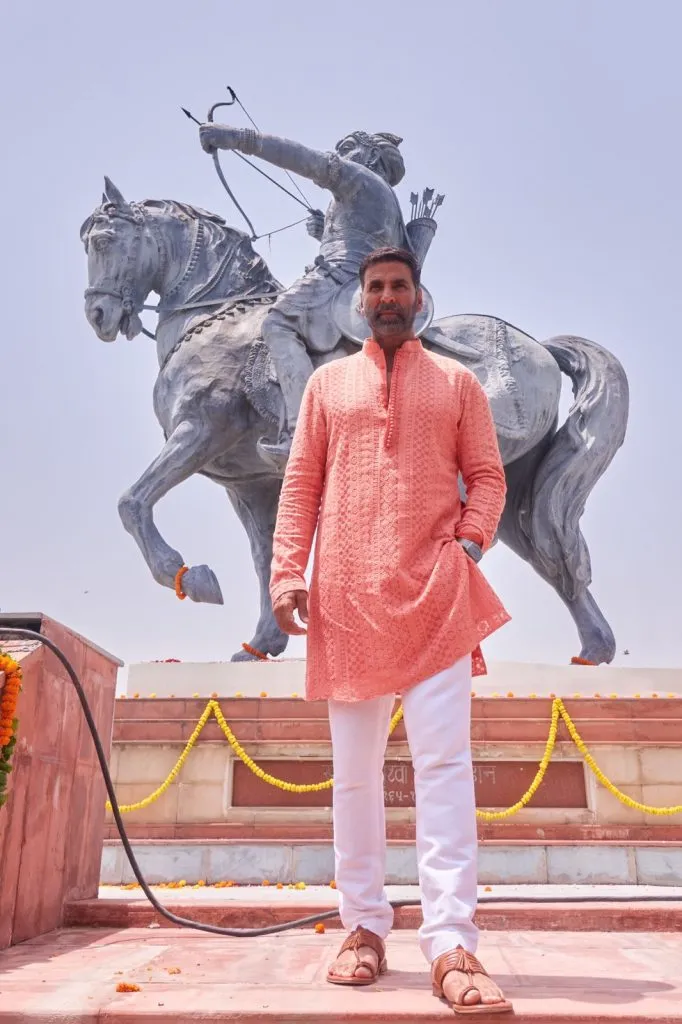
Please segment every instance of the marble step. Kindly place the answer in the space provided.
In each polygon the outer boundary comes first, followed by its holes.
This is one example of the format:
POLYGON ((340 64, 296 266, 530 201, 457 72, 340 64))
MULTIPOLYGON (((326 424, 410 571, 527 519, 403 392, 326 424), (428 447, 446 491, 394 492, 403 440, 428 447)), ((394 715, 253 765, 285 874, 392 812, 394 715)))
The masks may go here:
MULTIPOLYGON (((682 885, 682 844, 672 843, 595 842, 583 843, 537 841, 532 843, 484 843, 479 846, 479 883, 484 884, 569 884, 682 885)), ((325 885, 334 877, 334 858, 332 841, 282 840, 132 840, 133 851, 147 880, 152 883, 184 880, 189 883, 227 881, 243 884, 306 882, 311 885, 325 885)), ((418 880, 414 842, 402 840, 387 843, 387 880, 389 884, 414 884, 418 880)), ((115 885, 135 881, 120 840, 107 840, 104 845, 100 878, 103 883, 115 885)))
MULTIPOLYGON (((682 930, 682 885, 676 888, 621 886, 480 886, 477 922, 483 930, 666 931, 682 930), (636 902, 636 896, 647 896, 647 902, 636 902), (581 902, 562 902, 566 897, 581 902)), ((159 901, 177 915, 208 924, 231 928, 254 928, 284 923, 335 909, 338 905, 338 894, 331 886, 281 887, 259 885, 222 888, 204 886, 173 888, 152 887, 152 891, 159 901)), ((68 905, 66 923, 73 927, 172 927, 152 906, 139 888, 101 887, 99 898, 74 902, 68 905)), ((396 929, 415 929, 421 925, 421 909, 417 906, 396 909, 395 924, 396 929)), ((387 886, 387 892, 390 900, 419 900, 417 886, 387 886)), ((325 925, 330 929, 340 928, 338 917, 325 925)))

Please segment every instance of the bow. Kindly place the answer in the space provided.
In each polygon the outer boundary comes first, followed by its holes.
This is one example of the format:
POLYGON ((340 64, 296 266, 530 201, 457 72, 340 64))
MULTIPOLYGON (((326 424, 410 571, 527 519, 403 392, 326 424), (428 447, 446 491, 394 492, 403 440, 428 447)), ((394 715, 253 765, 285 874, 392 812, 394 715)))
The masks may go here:
MULTIPOLYGON (((246 222, 251 232, 251 240, 255 241, 262 237, 286 230, 303 222, 304 218, 273 231, 258 235, 252 222, 238 201, 228 183, 222 168, 217 150, 212 155, 216 172, 223 186, 231 200, 246 222)), ((283 191, 307 210, 309 214, 320 214, 321 211, 313 209, 302 191, 287 170, 287 175, 299 193, 302 199, 295 195, 237 150, 233 150, 234 154, 283 191)), ((207 122, 212 123, 217 109, 238 104, 256 129, 260 130, 232 88, 226 86, 230 100, 215 103, 210 109, 207 116, 207 122)), ((188 110, 183 107, 181 109, 190 120, 201 126, 201 122, 188 110)))

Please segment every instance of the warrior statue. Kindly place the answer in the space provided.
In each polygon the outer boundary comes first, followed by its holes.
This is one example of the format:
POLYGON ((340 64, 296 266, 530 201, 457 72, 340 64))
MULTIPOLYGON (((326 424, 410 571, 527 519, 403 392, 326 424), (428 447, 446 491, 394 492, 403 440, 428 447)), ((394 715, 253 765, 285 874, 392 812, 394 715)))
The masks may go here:
POLYGON ((332 301, 340 286, 358 278, 359 265, 369 252, 385 246, 412 248, 394 188, 402 179, 406 170, 399 148, 402 139, 390 133, 368 134, 362 131, 353 132, 340 141, 332 153, 319 152, 296 142, 250 130, 209 123, 200 128, 201 145, 209 154, 218 149, 237 150, 307 178, 331 193, 333 198, 324 218, 312 216, 308 229, 321 243, 320 252, 312 267, 277 299, 263 322, 262 337, 271 354, 284 399, 286 420, 276 445, 260 440, 260 453, 279 468, 286 462, 306 382, 314 368, 310 354, 330 354, 339 345, 339 331, 330 313, 332 301))
MULTIPOLYGON (((216 125, 210 117, 201 128, 201 141, 219 168, 219 147, 250 154, 309 179, 333 193, 329 210, 313 218, 312 232, 321 241, 321 252, 313 267, 286 291, 253 247, 254 237, 230 226, 219 216, 177 200, 128 201, 108 178, 102 200, 81 227, 87 258, 86 316, 98 338, 111 343, 119 333, 131 338, 144 330, 139 316, 152 292, 158 296, 155 342, 159 368, 154 388, 154 409, 164 436, 161 450, 119 500, 119 513, 158 583, 193 601, 222 603, 220 584, 208 564, 190 564, 165 540, 154 519, 154 509, 164 495, 196 473, 222 486, 247 533, 260 589, 260 613, 251 640, 233 655, 238 659, 282 654, 288 642, 273 614, 269 591, 273 534, 284 470, 304 388, 313 368, 331 359, 348 357, 362 342, 362 316, 354 319, 359 265, 369 251, 389 245, 412 249, 421 267, 435 229, 433 212, 444 198, 425 189, 420 208, 404 221, 393 188, 405 174, 397 136, 352 132, 327 155, 278 137, 216 125)), ((497 538, 527 562, 562 597, 574 621, 582 644, 576 661, 611 662, 616 646, 612 630, 591 593, 591 559, 580 525, 586 501, 625 438, 628 413, 628 379, 616 356, 588 339, 562 334, 540 342, 497 316, 459 313, 432 319, 433 305, 418 332, 426 348, 462 362, 480 379, 489 400, 507 480, 507 499, 497 538), (574 400, 563 422, 559 424, 563 375, 573 384, 574 400)))

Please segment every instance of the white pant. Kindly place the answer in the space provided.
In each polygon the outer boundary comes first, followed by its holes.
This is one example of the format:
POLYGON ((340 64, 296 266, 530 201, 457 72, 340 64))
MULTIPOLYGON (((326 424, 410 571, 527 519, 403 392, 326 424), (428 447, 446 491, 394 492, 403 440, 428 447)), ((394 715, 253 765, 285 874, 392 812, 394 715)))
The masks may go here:
MULTIPOLYGON (((416 812, 416 840, 423 920, 419 936, 421 948, 429 964, 442 953, 461 946, 475 954, 479 932, 472 920, 477 904, 477 839, 473 774, 470 743, 471 659, 468 655, 446 670, 409 689, 403 696, 404 717, 415 774, 416 812)), ((393 913, 384 891, 386 848, 383 766, 394 697, 387 696, 358 702, 329 701, 334 773, 333 806, 336 882, 340 897, 341 919, 345 929, 367 928, 384 939, 393 925, 393 913)))

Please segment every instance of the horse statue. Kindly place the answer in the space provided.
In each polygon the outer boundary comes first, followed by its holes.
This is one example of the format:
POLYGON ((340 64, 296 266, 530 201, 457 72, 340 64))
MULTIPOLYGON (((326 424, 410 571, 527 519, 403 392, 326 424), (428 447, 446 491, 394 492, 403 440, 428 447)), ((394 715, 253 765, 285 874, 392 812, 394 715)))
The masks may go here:
MULTIPOLYGON (((154 522, 153 508, 165 494, 195 473, 201 474, 223 486, 247 534, 260 589, 260 613, 252 639, 231 660, 247 660, 256 656, 247 646, 274 657, 285 650, 288 640, 274 620, 269 593, 273 537, 282 477, 258 455, 257 441, 277 428, 283 417, 283 400, 261 332, 262 320, 282 288, 246 234, 227 225, 222 218, 182 202, 161 200, 129 202, 107 178, 102 202, 80 228, 89 263, 84 313, 99 339, 112 343, 120 333, 131 339, 144 330, 139 315, 143 308, 157 309, 158 323, 155 336, 159 368, 152 401, 166 441, 158 455, 120 499, 119 512, 125 529, 133 536, 156 582, 173 590, 185 560, 166 542, 154 522), (158 307, 144 306, 151 292, 159 296, 158 307)), ((501 319, 483 315, 458 315, 437 320, 422 337, 425 347, 458 359, 474 370, 490 399, 509 491, 497 538, 526 561, 562 597, 577 628, 582 648, 576 663, 610 663, 615 653, 615 637, 589 589, 591 580, 590 555, 579 525, 586 499, 624 441, 628 412, 628 381, 619 360, 599 345, 576 336, 559 336, 542 343, 501 319), (574 400, 564 424, 557 426, 562 373, 572 381, 574 400)), ((208 565, 191 566, 182 579, 183 594, 198 602, 223 603, 219 582, 208 565)), ((345 357, 358 349, 353 340, 341 338, 336 350, 318 360, 345 357)))

